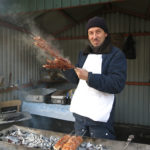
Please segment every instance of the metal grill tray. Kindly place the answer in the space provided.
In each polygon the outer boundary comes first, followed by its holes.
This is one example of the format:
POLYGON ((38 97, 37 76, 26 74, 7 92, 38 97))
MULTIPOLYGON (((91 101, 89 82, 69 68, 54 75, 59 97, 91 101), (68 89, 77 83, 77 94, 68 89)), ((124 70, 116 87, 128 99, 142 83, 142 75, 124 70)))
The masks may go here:
POLYGON ((29 114, 31 113, 25 112, 14 112, 16 113, 11 113, 1 114, 0 119, 0 125, 7 124, 15 122, 19 122, 28 120, 32 118, 33 117, 29 114))
POLYGON ((28 92, 26 92, 25 100, 27 101, 34 102, 40 102, 41 103, 45 101, 46 100, 46 96, 51 94, 57 90, 54 88, 36 88, 38 89, 34 89, 28 92))

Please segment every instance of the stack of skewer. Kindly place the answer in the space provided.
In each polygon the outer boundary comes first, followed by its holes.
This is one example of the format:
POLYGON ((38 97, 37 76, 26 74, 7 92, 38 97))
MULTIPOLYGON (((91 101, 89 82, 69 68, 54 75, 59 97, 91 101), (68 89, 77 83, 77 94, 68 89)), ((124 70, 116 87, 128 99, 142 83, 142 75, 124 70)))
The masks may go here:
POLYGON ((73 136, 70 135, 66 135, 64 136, 55 144, 53 148, 55 149, 53 150, 76 150, 83 141, 83 140, 82 136, 77 136, 73 135, 73 136))
POLYGON ((63 70, 75 68, 75 66, 71 64, 71 62, 67 59, 62 57, 58 52, 59 51, 54 50, 51 45, 48 44, 44 39, 39 36, 34 36, 32 33, 31 36, 35 42, 34 41, 34 45, 35 45, 44 50, 48 53, 49 53, 50 56, 53 57, 53 60, 51 60, 47 59, 47 64, 43 65, 44 68, 53 69, 59 69, 63 70))

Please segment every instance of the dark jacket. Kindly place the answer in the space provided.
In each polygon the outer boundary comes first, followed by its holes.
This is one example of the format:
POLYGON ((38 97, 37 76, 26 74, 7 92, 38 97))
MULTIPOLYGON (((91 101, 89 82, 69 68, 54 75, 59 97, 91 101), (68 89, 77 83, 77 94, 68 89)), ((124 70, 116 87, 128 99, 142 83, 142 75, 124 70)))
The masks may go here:
MULTIPOLYGON (((121 50, 117 48, 112 46, 107 53, 103 53, 102 56, 102 73, 100 74, 95 74, 91 72, 88 73, 88 79, 87 83, 89 86, 94 88, 100 91, 113 94, 116 94, 121 92, 125 85, 126 79, 126 73, 127 67, 126 60, 125 56, 121 50)), ((89 126, 94 124, 95 125, 100 125, 101 127, 98 131, 98 133, 96 129, 94 137, 95 136, 103 138, 115 139, 115 137, 113 125, 113 121, 115 105, 115 100, 110 115, 110 116, 107 122, 105 123, 92 121, 89 121, 89 119, 83 116, 77 115, 79 114, 74 114, 74 115, 77 120, 81 119, 83 121, 80 121, 89 124, 89 126), (106 133, 109 133, 107 137, 106 134, 106 133)), ((67 69, 64 73, 68 80, 76 84, 78 84, 79 80, 73 68, 68 70, 67 69)), ((76 67, 82 68, 86 59, 88 55, 88 52, 86 55, 84 50, 79 53, 78 62, 76 65, 76 67)), ((79 131, 80 133, 80 130, 76 130, 79 131)))
MULTIPOLYGON (((110 52, 106 54, 102 54, 102 74, 93 74, 91 71, 90 73, 89 71, 87 84, 91 87, 92 87, 100 91, 109 93, 114 94, 116 94, 121 92, 125 85, 126 79, 126 70, 127 68, 126 59, 123 53, 120 49, 116 47, 112 47, 111 51, 110 52)), ((72 69, 68 69, 70 70, 66 70, 64 73, 68 80, 73 83, 78 84, 79 80, 74 70, 72 69)), ((83 54, 83 52, 82 50, 79 54, 78 61, 76 65, 76 67, 82 68, 86 59, 88 55, 83 54)))

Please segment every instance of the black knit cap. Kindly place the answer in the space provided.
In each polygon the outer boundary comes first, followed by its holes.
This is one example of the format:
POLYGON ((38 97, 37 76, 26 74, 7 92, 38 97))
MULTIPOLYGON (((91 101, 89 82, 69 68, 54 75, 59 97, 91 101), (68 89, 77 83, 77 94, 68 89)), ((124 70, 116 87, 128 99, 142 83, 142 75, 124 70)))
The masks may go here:
POLYGON ((99 27, 103 29, 104 31, 104 32, 108 33, 108 28, 107 27, 104 19, 100 17, 96 16, 88 20, 88 22, 86 26, 87 32, 89 28, 94 27, 99 27))

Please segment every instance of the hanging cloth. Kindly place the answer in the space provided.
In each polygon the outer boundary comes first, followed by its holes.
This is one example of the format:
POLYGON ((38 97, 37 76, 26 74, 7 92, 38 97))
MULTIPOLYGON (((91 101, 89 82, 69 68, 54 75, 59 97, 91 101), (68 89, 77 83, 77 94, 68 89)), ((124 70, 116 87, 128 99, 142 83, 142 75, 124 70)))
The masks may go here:
POLYGON ((123 52, 124 52, 127 59, 136 59, 136 55, 135 42, 132 35, 130 33, 129 36, 127 38, 123 47, 123 52))
POLYGON ((136 55, 135 42, 131 33, 131 19, 132 19, 130 16, 129 21, 129 35, 126 40, 123 47, 123 52, 124 52, 127 59, 136 59, 136 55))

